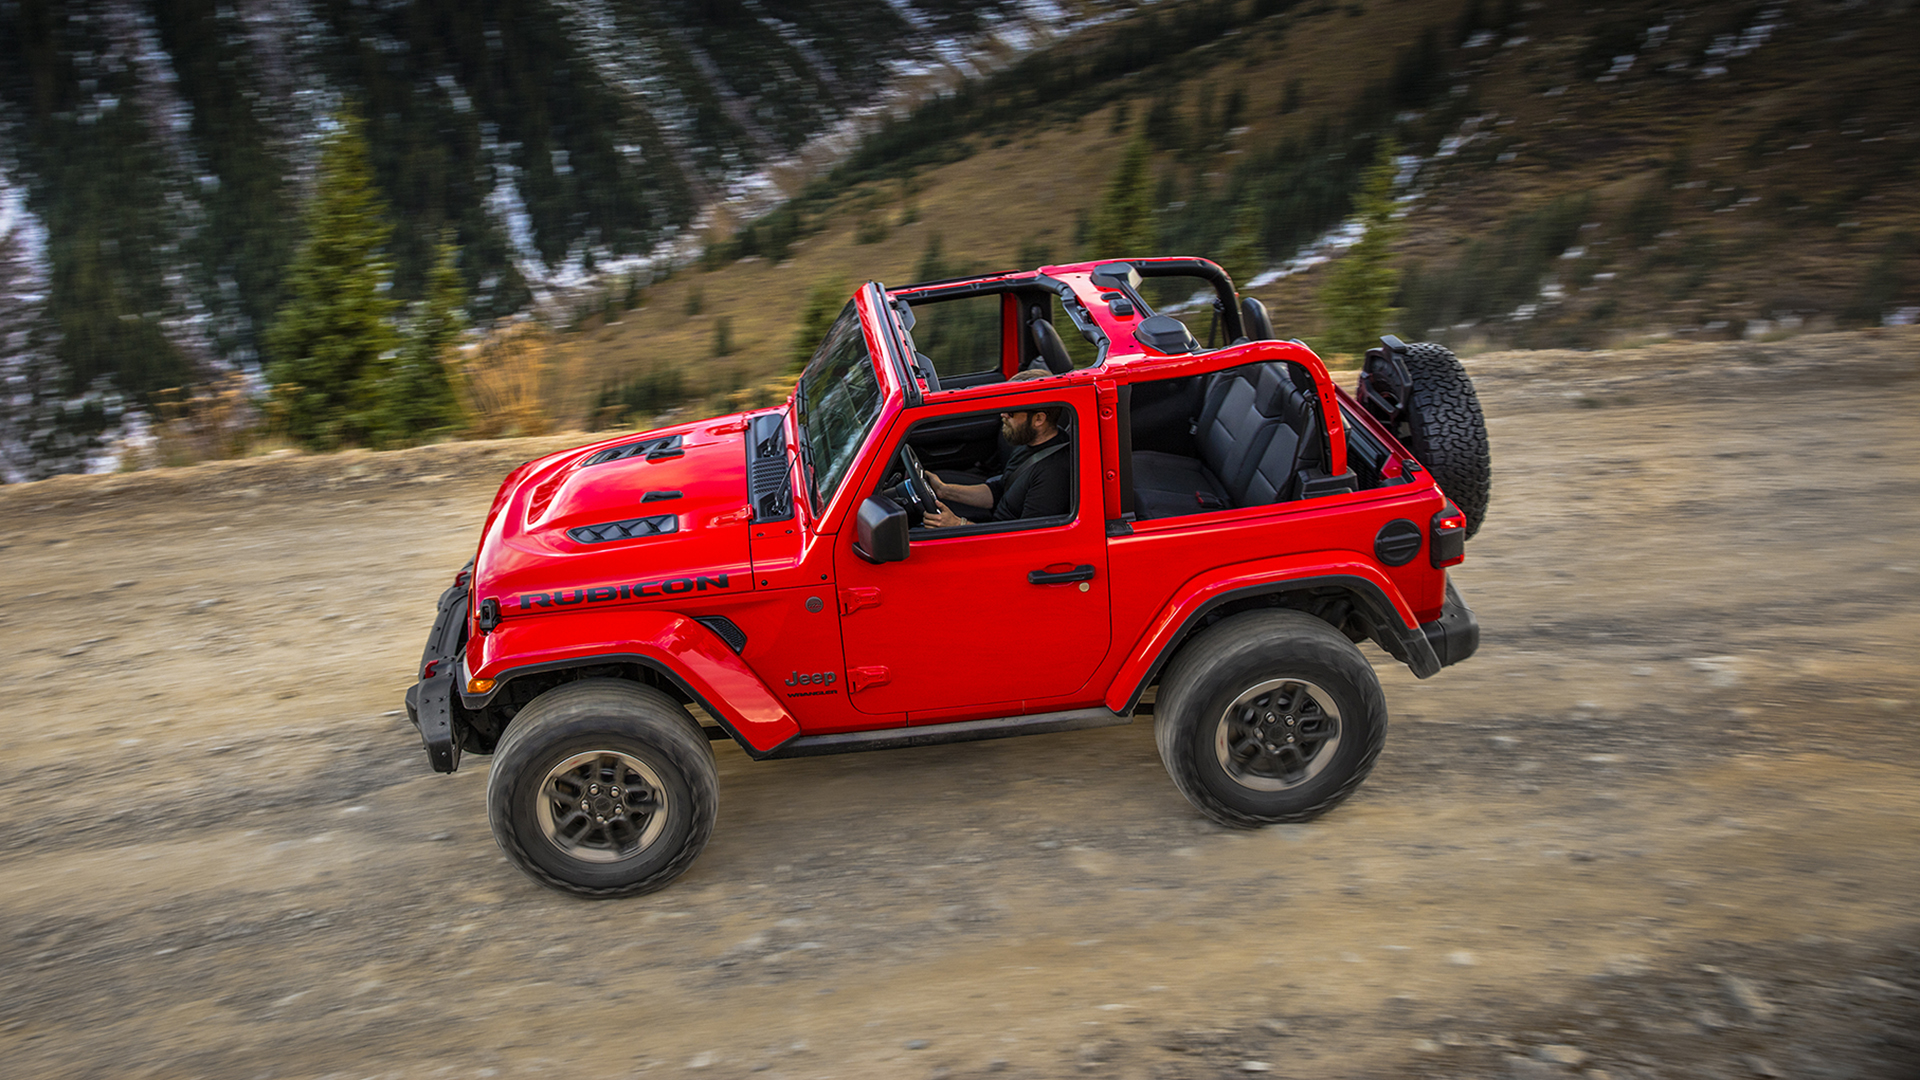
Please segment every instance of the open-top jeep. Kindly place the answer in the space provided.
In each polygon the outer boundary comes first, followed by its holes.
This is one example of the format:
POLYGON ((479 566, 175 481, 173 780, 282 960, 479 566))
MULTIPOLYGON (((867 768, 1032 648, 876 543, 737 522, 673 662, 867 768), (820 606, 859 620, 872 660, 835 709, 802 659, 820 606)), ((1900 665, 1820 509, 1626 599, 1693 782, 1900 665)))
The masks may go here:
POLYGON ((1365 778, 1384 742, 1387 716, 1377 677, 1354 643, 1370 638, 1423 679, 1475 651, 1478 626, 1446 576, 1484 512, 1489 482, 1484 425, 1465 372, 1446 349, 1382 339, 1350 397, 1302 343, 1276 340, 1265 310, 1204 259, 1132 259, 857 291, 823 340, 785 406, 619 437, 526 463, 506 477, 489 511, 476 557, 445 593, 407 706, 437 771, 453 772, 463 751, 495 755, 487 792, 494 835, 516 864, 547 885, 595 897, 659 889, 683 871, 707 843, 719 805, 710 739, 731 738, 756 759, 892 748, 1124 724, 1150 711, 1164 764, 1180 791, 1206 816, 1236 827, 1311 818, 1345 797, 1365 778), (1148 296, 1184 299, 1209 319, 1207 345, 1148 296), (991 493, 965 522, 936 493, 952 484, 991 493), (1051 496, 1012 505, 1045 460, 1051 496))

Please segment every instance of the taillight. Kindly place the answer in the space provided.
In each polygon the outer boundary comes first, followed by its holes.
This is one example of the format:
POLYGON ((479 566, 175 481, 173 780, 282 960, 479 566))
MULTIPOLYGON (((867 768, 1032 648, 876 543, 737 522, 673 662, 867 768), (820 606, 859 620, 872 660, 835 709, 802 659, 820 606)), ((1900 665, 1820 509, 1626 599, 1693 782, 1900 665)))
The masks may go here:
POLYGON ((1430 525, 1431 542, 1429 546, 1432 563, 1435 567, 1445 567, 1463 562, 1466 533, 1466 519, 1464 513, 1448 498, 1443 508, 1432 517, 1430 525))

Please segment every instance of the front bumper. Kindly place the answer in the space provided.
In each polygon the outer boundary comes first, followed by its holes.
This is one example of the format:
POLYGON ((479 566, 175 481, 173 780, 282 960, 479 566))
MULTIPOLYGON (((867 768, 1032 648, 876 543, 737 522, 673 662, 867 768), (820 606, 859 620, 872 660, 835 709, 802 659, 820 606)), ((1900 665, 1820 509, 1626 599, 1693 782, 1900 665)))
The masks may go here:
POLYGON ((437 616, 422 655, 419 680, 405 693, 407 715, 419 733, 435 772, 454 773, 460 761, 460 741, 454 729, 453 698, 462 668, 469 602, 467 571, 440 596, 437 616))

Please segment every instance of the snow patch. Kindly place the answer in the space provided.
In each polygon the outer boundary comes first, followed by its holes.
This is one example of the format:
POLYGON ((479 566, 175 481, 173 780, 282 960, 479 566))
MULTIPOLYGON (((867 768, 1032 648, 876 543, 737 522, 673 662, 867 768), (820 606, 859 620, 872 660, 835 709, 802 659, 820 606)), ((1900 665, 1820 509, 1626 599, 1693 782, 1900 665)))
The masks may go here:
POLYGON ((1736 34, 1719 34, 1703 52, 1708 61, 1695 76, 1700 79, 1712 78, 1728 73, 1725 61, 1751 55, 1770 40, 1775 30, 1779 29, 1785 9, 1779 6, 1762 11, 1754 24, 1736 34))

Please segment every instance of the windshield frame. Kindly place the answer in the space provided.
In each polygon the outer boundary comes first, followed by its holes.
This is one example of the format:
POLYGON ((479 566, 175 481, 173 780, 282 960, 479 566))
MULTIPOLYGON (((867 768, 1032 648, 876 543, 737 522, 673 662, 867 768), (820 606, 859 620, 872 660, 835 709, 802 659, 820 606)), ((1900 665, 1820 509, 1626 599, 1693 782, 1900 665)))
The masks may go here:
POLYGON ((823 338, 795 385, 794 412, 803 481, 810 507, 816 517, 824 517, 827 503, 842 489, 885 412, 888 390, 881 378, 858 298, 849 301, 823 338), (830 425, 837 417, 841 422, 837 447, 830 425), (835 393, 843 388, 858 396, 858 400, 835 393), (823 413, 823 408, 832 405, 835 411, 823 413))

